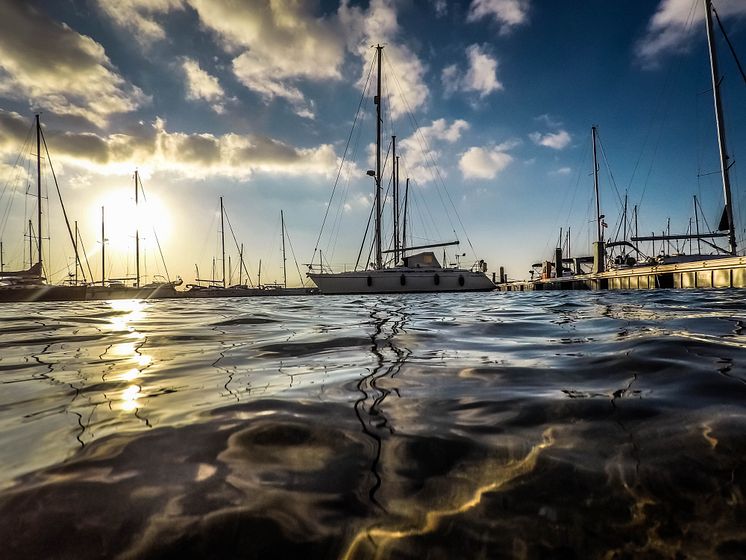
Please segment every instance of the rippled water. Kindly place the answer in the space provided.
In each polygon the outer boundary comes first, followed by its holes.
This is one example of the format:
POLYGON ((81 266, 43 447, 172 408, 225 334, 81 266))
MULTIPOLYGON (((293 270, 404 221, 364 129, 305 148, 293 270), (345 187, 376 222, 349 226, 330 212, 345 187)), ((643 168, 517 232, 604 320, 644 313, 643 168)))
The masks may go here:
POLYGON ((544 292, 440 295, 301 297, 176 301, 11 304, 0 308, 0 554, 5 558, 204 558, 424 558, 742 557, 746 548, 746 347, 744 291, 615 293, 544 292))

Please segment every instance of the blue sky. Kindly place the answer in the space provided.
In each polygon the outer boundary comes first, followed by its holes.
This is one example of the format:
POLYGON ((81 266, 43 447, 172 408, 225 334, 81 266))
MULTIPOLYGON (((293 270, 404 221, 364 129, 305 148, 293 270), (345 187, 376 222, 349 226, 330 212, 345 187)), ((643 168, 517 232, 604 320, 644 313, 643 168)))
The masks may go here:
MULTIPOLYGON (((572 227, 572 252, 588 254, 593 228, 590 126, 598 125, 606 159, 601 166, 602 210, 613 234, 625 190, 631 207, 639 203, 640 232, 661 231, 671 217, 671 231, 688 228, 693 194, 699 194, 710 225, 716 222, 722 207, 716 144, 701 0, 561 3, 524 0, 321 2, 197 0, 66 0, 51 2, 0 1, 0 169, 4 190, 0 228, 8 268, 20 267, 24 252, 23 229, 35 202, 22 194, 35 177, 14 165, 35 111, 41 111, 48 142, 70 217, 79 221, 94 276, 100 276, 100 206, 105 205, 108 245, 107 276, 126 276, 133 272, 132 173, 139 168, 150 205, 140 214, 149 275, 162 273, 151 228, 154 223, 170 274, 193 280, 197 263, 202 277, 210 277, 213 257, 218 257, 218 200, 221 195, 255 283, 260 258, 264 281, 280 280, 279 211, 283 208, 295 255, 301 264, 312 258, 323 215, 330 197, 375 43, 384 44, 388 111, 386 131, 398 135, 405 174, 412 176, 412 234, 417 242, 461 239, 464 264, 483 257, 493 270, 505 265, 511 278, 524 278, 533 262, 549 258, 561 228, 572 227), (450 197, 467 234, 452 211, 445 215, 450 197), (436 159, 437 173, 423 164, 436 159), (431 149, 426 156, 418 147, 425 142, 431 149)), ((340 269, 355 262, 370 209, 372 186, 369 176, 373 118, 363 118, 354 161, 344 166, 320 246, 329 261, 340 269)), ((746 146, 746 88, 722 39, 719 40, 730 151, 736 160, 746 146)), ((71 247, 50 190, 50 270, 59 280, 70 268, 71 247)), ((740 57, 746 56, 746 3, 722 0, 713 2, 740 57)), ((740 240, 744 238, 746 178, 736 162, 733 179, 740 240)), ((301 282, 290 259, 289 283, 301 282)), ((234 269, 238 253, 228 244, 234 269)))

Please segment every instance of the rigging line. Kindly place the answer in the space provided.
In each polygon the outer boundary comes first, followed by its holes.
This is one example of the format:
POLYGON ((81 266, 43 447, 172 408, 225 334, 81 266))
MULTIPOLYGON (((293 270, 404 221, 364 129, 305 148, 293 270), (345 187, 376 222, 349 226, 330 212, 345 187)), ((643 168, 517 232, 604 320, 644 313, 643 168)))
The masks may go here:
MULTIPOLYGON (((678 61, 669 71, 661 94, 660 101, 664 108, 661 121, 661 124, 651 160, 640 197, 638 201, 638 207, 642 206, 642 202, 644 198, 657 154, 663 133, 663 123, 667 117, 670 109, 670 103, 663 105, 663 95, 671 82, 673 81, 674 75, 678 75, 683 65, 684 57, 679 57, 678 61)), ((700 0, 693 0, 685 24, 685 33, 687 35, 693 24, 695 10, 700 0)))
MULTIPOLYGON (((366 240, 370 227, 375 207, 375 205, 371 205, 371 209, 369 215, 365 231, 361 244, 361 245, 355 265, 355 270, 357 270, 366 240)), ((368 260, 370 259, 370 251, 369 253, 368 260)))
POLYGON ((315 257, 324 227, 339 179, 345 160, 353 132, 359 116, 360 112, 368 87, 375 57, 374 55, 371 60, 367 77, 363 89, 358 107, 343 154, 329 201, 323 218, 321 227, 315 245, 313 256, 315 257))
MULTIPOLYGON (((40 128, 41 137, 54 182, 60 203, 63 215, 72 245, 75 248, 75 242, 74 235, 71 228, 64 203, 62 199, 61 191, 58 183, 46 141, 45 132, 40 128)), ((77 259, 77 264, 82 268, 82 263, 80 262, 79 255, 76 255, 77 259)), ((49 212, 47 212, 47 231, 49 231, 49 212)), ((42 204, 40 200, 38 204, 42 204)))
MULTIPOLYGON (((154 236, 164 270, 167 282, 171 282, 170 277, 163 252, 161 246, 154 224, 151 224, 154 236)), ((147 205, 147 200, 141 178, 138 173, 138 181, 141 192, 143 196, 143 200, 147 205)))
MULTIPOLYGON (((413 123, 415 127, 415 135, 419 134, 421 143, 423 140, 428 149, 426 152, 434 168, 438 178, 455 213, 459 224, 473 253, 476 255, 476 252, 466 229, 464 226, 459 213, 452 199, 439 170, 435 162, 429 147, 420 129, 419 125, 406 97, 399 81, 393 65, 388 56, 384 54, 387 62, 392 68, 392 74, 406 106, 409 118, 413 123)), ((446 216, 451 226, 451 230, 455 229, 447 211, 446 216)), ((446 207, 439 193, 443 206, 446 207)))
POLYGON ((726 42, 730 50, 739 71, 745 84, 746 84, 746 75, 738 57, 732 44, 724 28, 720 19, 717 11, 713 5, 711 5, 713 13, 714 13, 719 27, 726 42))
MULTIPOLYGON (((227 222, 228 222, 230 233, 235 245, 236 251, 240 252, 240 248, 227 212, 226 212, 224 208, 223 213, 227 222)), ((244 263, 243 268, 247 275, 247 279, 253 288, 253 282, 247 268, 244 263)), ((239 267, 241 267, 241 263, 239 261, 239 267)))
MULTIPOLYGON (((13 166, 15 173, 15 178, 7 180, 0 194, 0 200, 2 200, 9 184, 18 185, 21 168, 17 166, 22 157, 25 153, 28 145, 29 145, 32 132, 36 125, 32 124, 28 130, 20 151, 17 156, 13 166)), ((15 192, 17 191, 17 187, 14 187, 9 197, 9 202, 1 222, 3 226, 0 226, 0 235, 1 237, 4 233, 11 210, 15 192)))
POLYGON ((291 253, 299 276, 301 287, 305 287, 306 282, 304 280, 302 276, 294 250, 291 238, 286 228, 285 232, 285 236, 286 236, 291 249, 291 253))
POLYGON ((342 203, 339 206, 337 212, 337 220, 333 225, 325 251, 332 261, 336 252, 336 247, 341 228, 344 206, 349 195, 352 181, 352 168, 351 161, 356 161, 360 146, 365 121, 368 115, 369 96, 364 95, 364 100, 361 111, 360 121, 356 131, 352 129, 355 133, 354 142, 350 158, 345 161, 347 171, 342 203), (329 250, 331 245, 331 251, 329 250))

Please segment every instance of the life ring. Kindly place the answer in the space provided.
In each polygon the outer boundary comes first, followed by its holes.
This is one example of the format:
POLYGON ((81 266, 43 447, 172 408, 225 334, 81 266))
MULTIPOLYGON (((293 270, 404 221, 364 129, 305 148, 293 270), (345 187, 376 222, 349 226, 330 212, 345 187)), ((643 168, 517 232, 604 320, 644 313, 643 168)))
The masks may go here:
POLYGON ((463 275, 459 275, 458 282, 459 286, 463 287, 465 283, 465 279, 463 275))
POLYGON ((368 275, 367 278, 367 285, 368 287, 372 286, 373 281, 372 276, 368 275))
POLYGON ((401 274, 400 279, 400 283, 403 287, 406 283, 406 278, 405 274, 401 274))
POLYGON ((439 274, 435 273, 434 278, 434 283, 435 285, 439 285, 440 283, 440 279, 439 274))

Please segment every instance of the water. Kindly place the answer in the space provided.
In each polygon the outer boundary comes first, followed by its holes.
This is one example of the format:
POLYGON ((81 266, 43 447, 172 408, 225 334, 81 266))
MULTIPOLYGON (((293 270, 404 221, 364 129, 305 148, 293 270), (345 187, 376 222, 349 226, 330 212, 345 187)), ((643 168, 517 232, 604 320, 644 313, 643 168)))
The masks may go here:
POLYGON ((217 300, 13 304, 0 307, 0 539, 3 558, 296 558, 588 558, 741 557, 746 547, 746 347, 744 291, 710 291, 613 293, 518 293, 259 298, 217 300))

